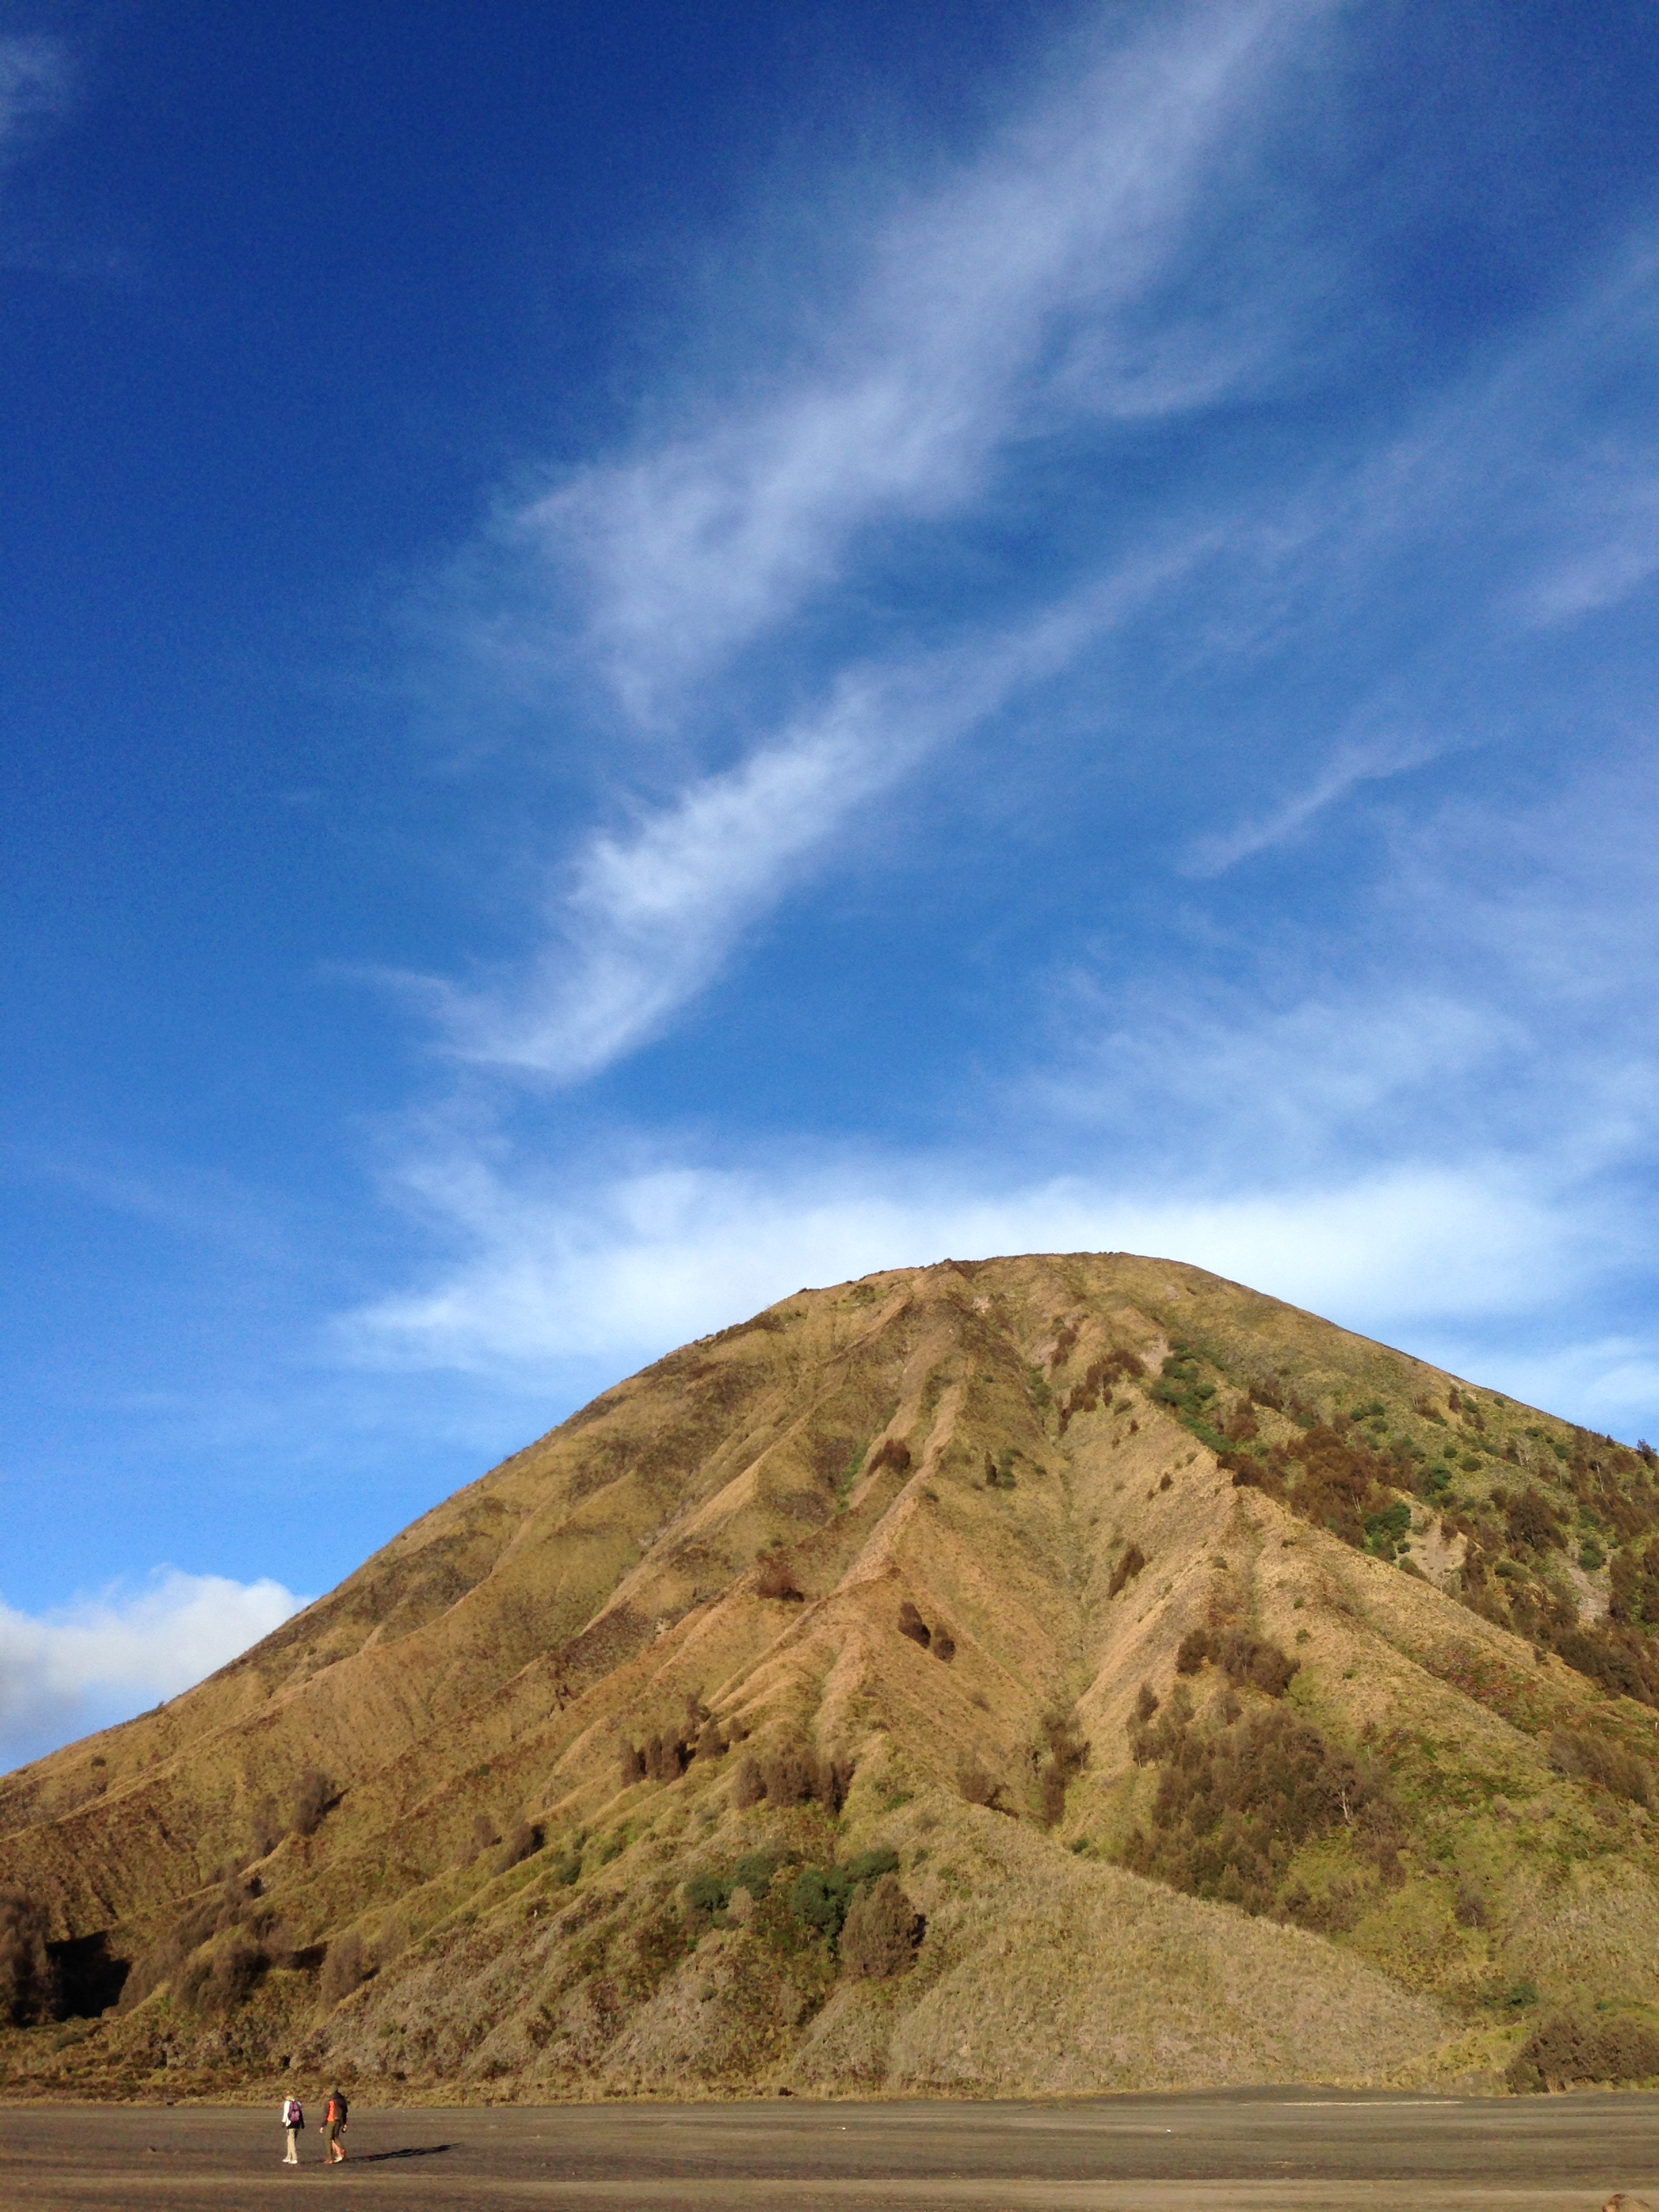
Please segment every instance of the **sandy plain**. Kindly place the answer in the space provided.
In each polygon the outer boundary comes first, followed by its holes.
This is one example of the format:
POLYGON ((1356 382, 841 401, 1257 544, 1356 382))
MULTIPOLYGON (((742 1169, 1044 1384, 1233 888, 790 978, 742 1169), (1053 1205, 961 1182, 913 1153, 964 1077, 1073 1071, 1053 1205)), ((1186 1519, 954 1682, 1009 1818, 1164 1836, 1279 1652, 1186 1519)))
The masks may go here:
POLYGON ((348 2166, 327 2170, 313 2124, 297 2169, 284 2167, 275 2114, 242 2107, 0 2107, 0 2205, 39 2212, 83 2212, 91 2206, 157 2212, 253 2212, 288 2197, 417 2212, 506 2212, 506 2207, 543 2205, 570 2212, 1595 2212, 1617 2188, 1659 2204, 1659 2096, 1595 2094, 1508 2100, 1340 2094, 1311 2087, 1060 2102, 704 2105, 384 2111, 366 2105, 353 2115, 348 2166))

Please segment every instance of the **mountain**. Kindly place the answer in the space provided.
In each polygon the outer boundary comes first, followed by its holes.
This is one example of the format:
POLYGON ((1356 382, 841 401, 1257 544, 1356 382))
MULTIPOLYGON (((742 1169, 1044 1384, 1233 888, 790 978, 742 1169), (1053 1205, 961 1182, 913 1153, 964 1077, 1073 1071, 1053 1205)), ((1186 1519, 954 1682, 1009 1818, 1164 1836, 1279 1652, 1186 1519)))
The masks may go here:
POLYGON ((800 1294, 647 1368, 416 1522, 327 1596, 193 1691, 0 1780, 0 2057, 8 2095, 251 2095, 326 2069, 378 2098, 1066 2091, 1297 2080, 1510 2086, 1659 2075, 1659 1501, 1652 1450, 1626 1449, 1190 1266, 1125 1255, 946 1262, 800 1294))

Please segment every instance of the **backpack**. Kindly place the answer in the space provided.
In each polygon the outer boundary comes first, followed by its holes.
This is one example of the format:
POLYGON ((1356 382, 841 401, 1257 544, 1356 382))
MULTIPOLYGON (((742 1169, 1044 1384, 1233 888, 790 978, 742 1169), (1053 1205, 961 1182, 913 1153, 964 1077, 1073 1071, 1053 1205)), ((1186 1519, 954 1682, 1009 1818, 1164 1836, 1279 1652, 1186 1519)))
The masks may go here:
POLYGON ((283 2125, 286 2128, 299 2129, 304 2126, 303 2112, 298 2100, 290 2097, 285 2101, 283 2115, 283 2125))

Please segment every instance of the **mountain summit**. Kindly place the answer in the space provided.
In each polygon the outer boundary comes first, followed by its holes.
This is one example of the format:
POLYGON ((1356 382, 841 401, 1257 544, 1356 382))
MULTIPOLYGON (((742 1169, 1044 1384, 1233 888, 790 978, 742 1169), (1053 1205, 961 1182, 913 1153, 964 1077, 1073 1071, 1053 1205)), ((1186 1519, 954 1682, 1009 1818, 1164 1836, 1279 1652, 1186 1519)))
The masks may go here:
POLYGON ((1659 1548, 1655 1461, 1196 1268, 1126 1255, 947 1261, 799 1294, 647 1368, 419 1520, 328 1595, 195 1690, 0 1780, 0 2062, 12 2094, 218 2094, 323 2069, 387 2097, 1076 2090, 1302 2080, 1510 2085, 1659 2075, 1659 1548))

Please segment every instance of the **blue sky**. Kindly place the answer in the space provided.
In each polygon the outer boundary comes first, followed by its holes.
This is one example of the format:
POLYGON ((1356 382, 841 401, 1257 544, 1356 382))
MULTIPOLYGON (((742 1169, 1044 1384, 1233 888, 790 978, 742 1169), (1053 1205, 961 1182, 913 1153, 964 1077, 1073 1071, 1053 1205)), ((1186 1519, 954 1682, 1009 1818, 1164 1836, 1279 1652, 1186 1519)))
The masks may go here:
POLYGON ((955 1254, 1078 1248, 1157 1250, 1212 1267, 1623 1437, 1657 1432, 1653 659, 1659 573, 1659 45, 1646 4, 873 5, 213 9, 0 8, 0 562, 6 775, 5 1431, 0 1461, 0 1756, 16 1759, 181 1686, 337 1577, 422 1508, 660 1351, 808 1284, 955 1254))

